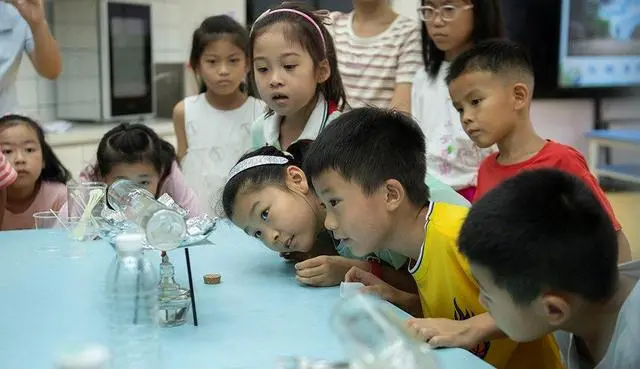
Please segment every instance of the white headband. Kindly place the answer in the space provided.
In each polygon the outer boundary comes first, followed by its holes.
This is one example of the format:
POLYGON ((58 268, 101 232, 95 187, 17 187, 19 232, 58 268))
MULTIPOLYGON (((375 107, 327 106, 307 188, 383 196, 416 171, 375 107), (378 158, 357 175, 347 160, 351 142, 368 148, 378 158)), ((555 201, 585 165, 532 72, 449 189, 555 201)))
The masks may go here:
POLYGON ((283 165, 289 163, 289 159, 285 157, 279 156, 262 155, 258 155, 243 160, 238 163, 231 169, 229 173, 228 180, 230 180, 237 175, 242 172, 248 169, 259 166, 268 165, 283 165))

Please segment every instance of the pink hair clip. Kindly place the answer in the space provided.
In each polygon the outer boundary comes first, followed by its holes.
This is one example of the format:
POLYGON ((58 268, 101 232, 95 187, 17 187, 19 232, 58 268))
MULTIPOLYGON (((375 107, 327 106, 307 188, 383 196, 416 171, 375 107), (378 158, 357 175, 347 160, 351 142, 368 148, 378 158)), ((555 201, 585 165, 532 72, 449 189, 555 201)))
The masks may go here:
POLYGON ((296 14, 302 17, 312 24, 316 29, 322 41, 323 49, 325 56, 327 51, 325 38, 321 28, 313 18, 303 12, 295 9, 285 8, 277 9, 274 10, 268 9, 264 12, 255 20, 250 32, 252 34, 256 24, 261 20, 267 16, 271 14, 286 12, 296 14))

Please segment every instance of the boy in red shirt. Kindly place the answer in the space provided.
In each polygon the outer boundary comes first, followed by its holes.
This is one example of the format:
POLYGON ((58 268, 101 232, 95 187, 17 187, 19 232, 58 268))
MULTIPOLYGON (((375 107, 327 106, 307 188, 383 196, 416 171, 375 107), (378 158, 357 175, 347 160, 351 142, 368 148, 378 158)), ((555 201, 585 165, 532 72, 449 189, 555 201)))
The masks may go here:
POLYGON ((451 64, 446 78, 453 104, 460 114, 463 127, 468 136, 481 148, 485 148, 497 145, 499 152, 487 157, 479 168, 475 198, 477 200, 500 183, 524 170, 539 168, 554 168, 568 172, 583 180, 594 193, 610 216, 618 236, 619 262, 631 261, 631 254, 629 244, 613 211, 612 207, 594 176, 590 172, 583 156, 574 148, 541 138, 534 130, 530 118, 530 107, 534 86, 534 77, 533 68, 527 52, 517 44, 504 40, 490 40, 478 44, 459 55, 451 64))
POLYGON ((2 152, 0 150, 0 227, 1 227, 5 210, 7 189, 17 178, 17 174, 16 172, 6 159, 2 152))

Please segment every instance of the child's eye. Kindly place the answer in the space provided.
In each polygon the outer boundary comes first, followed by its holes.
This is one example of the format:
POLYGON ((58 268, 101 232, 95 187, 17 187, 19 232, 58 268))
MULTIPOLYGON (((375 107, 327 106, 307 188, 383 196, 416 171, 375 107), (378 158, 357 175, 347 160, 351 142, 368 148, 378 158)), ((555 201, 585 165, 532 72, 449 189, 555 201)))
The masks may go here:
POLYGON ((150 181, 140 181, 139 184, 146 187, 150 185, 150 181))
POLYGON ((264 67, 257 67, 256 70, 260 73, 266 73, 268 70, 268 68, 264 67))
POLYGON ((12 153, 12 150, 10 149, 2 149, 2 153, 5 155, 8 155, 12 153))
POLYGON ((472 101, 471 99, 471 104, 474 106, 478 105, 481 101, 481 99, 473 99, 472 101))
POLYGON ((262 211, 260 215, 261 219, 265 221, 268 219, 269 214, 269 210, 267 209, 263 211, 262 211))
POLYGON ((294 64, 287 64, 289 65, 284 65, 284 68, 287 70, 292 70, 296 68, 298 66, 294 64))
POLYGON ((210 64, 214 64, 217 62, 214 60, 207 60, 206 62, 210 64))
POLYGON ((261 239, 261 235, 262 235, 261 231, 256 231, 253 236, 258 239, 261 239))
POLYGON ((340 202, 337 200, 329 200, 329 205, 332 207, 338 206, 336 205, 340 202))
POLYGON ((27 148, 24 150, 28 153, 32 153, 36 151, 36 149, 34 148, 27 148))
POLYGON ((239 62, 240 60, 241 59, 233 58, 235 59, 230 59, 230 63, 235 64, 239 62))

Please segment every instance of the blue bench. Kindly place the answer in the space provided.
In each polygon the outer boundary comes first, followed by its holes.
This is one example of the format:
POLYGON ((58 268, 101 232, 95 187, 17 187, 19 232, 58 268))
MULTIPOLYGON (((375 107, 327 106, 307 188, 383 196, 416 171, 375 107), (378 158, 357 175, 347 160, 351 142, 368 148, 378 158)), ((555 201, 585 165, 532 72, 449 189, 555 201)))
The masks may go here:
POLYGON ((599 159, 600 149, 604 147, 630 150, 638 152, 640 158, 640 130, 626 129, 613 129, 611 130, 594 130, 585 134, 589 142, 588 157, 588 162, 590 169, 596 177, 606 177, 640 184, 640 159, 637 164, 632 163, 626 164, 611 164, 607 165, 601 164, 599 159))

